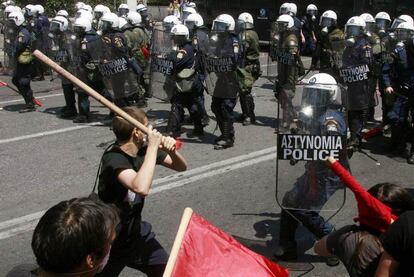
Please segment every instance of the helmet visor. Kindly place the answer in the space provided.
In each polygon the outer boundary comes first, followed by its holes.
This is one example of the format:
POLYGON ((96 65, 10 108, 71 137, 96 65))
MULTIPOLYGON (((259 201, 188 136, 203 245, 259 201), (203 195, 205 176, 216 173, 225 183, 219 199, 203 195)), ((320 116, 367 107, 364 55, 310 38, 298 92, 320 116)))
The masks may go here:
POLYGON ((307 14, 311 16, 317 16, 318 12, 317 10, 308 10, 307 14))
POLYGON ((59 22, 53 21, 50 24, 50 32, 55 33, 59 32, 61 31, 60 26, 61 28, 61 24, 59 22))
POLYGON ((363 28, 359 26, 346 26, 345 28, 345 32, 347 37, 357 37, 362 35, 363 33, 363 28))
POLYGON ((276 29, 280 32, 282 31, 286 31, 288 28, 289 23, 287 22, 282 21, 278 21, 276 25, 276 29))
POLYGON ((180 45, 180 46, 185 44, 187 41, 187 37, 184 35, 176 35, 172 34, 171 36, 172 40, 175 45, 180 45))
POLYGON ((103 16, 103 12, 99 11, 95 11, 97 12, 94 12, 94 18, 98 20, 103 16))
POLYGON ((376 28, 376 24, 373 22, 367 22, 366 25, 366 31, 369 32, 374 32, 376 28))
POLYGON ((185 22, 185 27, 186 25, 189 30, 193 30, 196 26, 196 22, 195 21, 191 21, 187 20, 185 22))
POLYGON ((321 17, 320 22, 319 26, 320 25, 322 27, 329 27, 327 28, 334 26, 335 24, 335 20, 331 18, 325 17, 321 17))
POLYGON ((279 11, 280 16, 281 15, 289 13, 288 12, 288 8, 286 7, 281 7, 279 11))
POLYGON ((118 11, 118 15, 121 16, 127 15, 129 11, 129 9, 124 8, 120 8, 118 11))
POLYGON ((212 31, 219 32, 224 32, 228 31, 229 27, 229 25, 227 23, 218 21, 213 21, 212 30, 212 31))
POLYGON ((389 21, 385 19, 376 19, 376 26, 378 30, 387 30, 387 29, 389 25, 389 21))
POLYGON ((301 105, 303 108, 308 107, 317 108, 321 108, 325 107, 331 103, 331 96, 335 94, 333 93, 335 92, 332 88, 332 90, 325 88, 320 88, 314 87, 310 86, 312 87, 304 87, 302 96, 302 100, 301 105))
POLYGON ((391 30, 392 28, 393 30, 397 28, 399 24, 404 23, 402 22, 406 22, 405 21, 399 18, 395 18, 391 26, 391 30))
POLYGON ((413 31, 405 29, 397 29, 396 28, 395 33, 397 40, 402 41, 407 41, 413 37, 413 31))

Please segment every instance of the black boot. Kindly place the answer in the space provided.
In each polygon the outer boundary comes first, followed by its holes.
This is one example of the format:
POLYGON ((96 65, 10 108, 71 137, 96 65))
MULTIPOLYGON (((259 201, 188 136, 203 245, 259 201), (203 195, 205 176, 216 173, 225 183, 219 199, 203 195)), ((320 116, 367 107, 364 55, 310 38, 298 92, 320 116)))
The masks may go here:
POLYGON ((214 147, 215 150, 220 150, 228 148, 233 147, 234 143, 234 135, 233 137, 230 133, 230 122, 226 120, 222 124, 222 136, 220 140, 216 142, 215 146, 214 147))
POLYGON ((177 113, 178 111, 173 106, 172 109, 169 114, 169 117, 166 131, 168 135, 175 138, 175 137, 179 137, 181 134, 181 124, 179 119, 179 115, 177 113))
POLYGON ((246 111, 247 117, 244 119, 243 124, 245 126, 252 124, 255 124, 256 120, 255 116, 254 111, 255 106, 253 98, 251 94, 249 94, 245 96, 246 106, 246 111))
POLYGON ((240 95, 239 100, 240 98, 240 104, 242 112, 243 113, 236 118, 236 122, 238 122, 243 123, 248 116, 248 108, 246 100, 246 95, 240 95))

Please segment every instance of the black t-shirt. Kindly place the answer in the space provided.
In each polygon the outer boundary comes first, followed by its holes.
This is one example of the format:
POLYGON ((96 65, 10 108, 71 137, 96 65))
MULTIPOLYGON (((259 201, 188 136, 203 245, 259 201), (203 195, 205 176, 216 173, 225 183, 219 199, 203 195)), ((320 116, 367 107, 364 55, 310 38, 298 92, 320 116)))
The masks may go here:
POLYGON ((398 273, 395 275, 400 277, 407 276, 414 276, 414 266, 413 262, 414 252, 414 211, 409 211, 400 216, 387 230, 381 237, 381 240, 385 251, 395 260, 399 262, 399 266, 398 273))
POLYGON ((383 250, 379 241, 378 237, 366 231, 361 227, 354 225, 346 226, 329 234, 327 238, 327 248, 331 253, 339 258, 343 263, 351 277, 372 276, 374 276, 379 260, 383 250), (358 256, 356 252, 360 253, 358 256))
MULTIPOLYGON (((144 161, 147 149, 147 147, 141 148, 135 157, 130 156, 119 148, 120 147, 116 145, 104 153, 99 177, 98 192, 100 199, 106 203, 114 204, 120 209, 121 227, 117 238, 112 247, 111 253, 117 251, 117 249, 136 248, 136 244, 149 239, 154 236, 151 232, 151 225, 141 220, 141 213, 145 202, 145 198, 130 191, 118 181, 119 170, 126 169, 132 169, 138 172, 144 161)), ((162 151, 158 151, 157 156, 156 163, 161 164, 168 155, 162 151)))

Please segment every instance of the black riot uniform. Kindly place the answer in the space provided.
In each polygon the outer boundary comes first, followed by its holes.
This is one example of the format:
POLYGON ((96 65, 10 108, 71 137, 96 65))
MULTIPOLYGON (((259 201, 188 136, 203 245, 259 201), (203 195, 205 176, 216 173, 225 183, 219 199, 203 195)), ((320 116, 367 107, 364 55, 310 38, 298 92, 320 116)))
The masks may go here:
POLYGON ((316 45, 315 34, 317 26, 317 22, 319 21, 319 17, 318 19, 316 15, 306 14, 302 19, 301 24, 302 22, 302 31, 303 35, 305 38, 305 43, 306 44, 302 45, 301 52, 302 55, 312 55, 316 48, 316 45))
POLYGON ((29 112, 35 110, 35 105, 33 101, 33 92, 30 85, 31 80, 33 71, 33 57, 31 51, 32 40, 32 36, 26 27, 22 26, 23 27, 18 27, 18 34, 16 38, 14 43, 15 47, 14 51, 16 60, 16 68, 13 74, 12 83, 18 88, 19 92, 23 97, 25 101, 26 107, 19 112, 29 112))
POLYGON ((398 43, 389 60, 383 67, 382 77, 385 88, 392 87, 396 95, 396 99, 392 109, 388 114, 388 117, 392 125, 392 147, 399 152, 405 149, 409 164, 414 164, 414 129, 413 125, 414 111, 414 43, 412 38, 408 41, 403 43, 398 43))
MULTIPOLYGON (((78 78, 90 86, 106 98, 112 101, 112 96, 106 88, 103 81, 102 76, 98 68, 99 64, 99 58, 101 57, 102 45, 101 39, 93 29, 79 36, 76 41, 76 49, 80 57, 80 62, 77 71, 78 78)), ((77 87, 76 91, 78 95, 78 107, 79 113, 78 117, 74 119, 74 123, 84 123, 89 121, 90 103, 87 94, 77 87)))
POLYGON ((239 35, 240 45, 241 43, 242 58, 240 61, 240 67, 238 70, 240 93, 240 103, 242 111, 242 115, 240 119, 243 123, 243 125, 255 124, 255 115, 254 110, 255 106, 253 97, 251 93, 254 82, 260 77, 261 73, 259 57, 260 57, 259 38, 256 32, 252 29, 247 29, 242 31, 239 35))
MULTIPOLYGON (((233 126, 234 120, 233 110, 237 102, 237 96, 239 89, 235 68, 239 61, 240 57, 240 48, 238 39, 236 35, 227 32, 218 34, 220 43, 215 49, 215 55, 219 57, 224 57, 228 62, 230 59, 232 64, 226 64, 226 70, 217 70, 216 74, 217 78, 215 82, 215 87, 212 93, 212 98, 211 111, 215 114, 218 126, 222 134, 216 139, 216 143, 214 149, 220 150, 233 146, 235 137, 235 131, 233 126)), ((213 71, 217 69, 214 65, 207 61, 208 71, 213 71), (213 67, 210 70, 209 67, 213 67)), ((209 40, 213 40, 211 36, 209 40)))
POLYGON ((361 142, 363 129, 366 121, 369 105, 370 83, 369 79, 372 73, 372 60, 373 58, 372 49, 368 39, 366 36, 361 36, 356 38, 355 43, 345 48, 342 61, 343 67, 340 71, 340 81, 347 85, 346 97, 348 112, 348 122, 351 135, 351 146, 359 147, 361 142))
POLYGON ((173 52, 174 57, 172 57, 174 61, 174 78, 176 81, 176 90, 171 100, 171 109, 168 122, 167 131, 173 136, 179 135, 181 129, 181 125, 184 120, 183 116, 184 114, 184 108, 187 108, 194 125, 194 130, 192 134, 194 136, 200 136, 204 135, 202 123, 202 115, 197 103, 196 98, 198 98, 198 92, 194 83, 198 81, 196 77, 195 64, 194 49, 190 41, 186 41, 183 45, 178 45, 178 50, 173 52))

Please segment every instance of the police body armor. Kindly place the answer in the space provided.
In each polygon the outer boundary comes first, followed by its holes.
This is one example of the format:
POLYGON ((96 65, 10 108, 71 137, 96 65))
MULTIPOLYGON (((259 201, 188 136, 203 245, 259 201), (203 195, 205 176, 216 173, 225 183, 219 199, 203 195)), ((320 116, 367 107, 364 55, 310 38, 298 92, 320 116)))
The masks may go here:
MULTIPOLYGON (((289 128, 283 128, 278 125, 277 131, 278 137, 276 183, 276 200, 279 206, 288 212, 298 211, 303 212, 315 212, 320 213, 329 218, 339 211, 345 202, 345 189, 339 178, 330 169, 326 164, 325 160, 329 155, 339 160, 341 164, 348 168, 347 148, 346 144, 347 130, 347 124, 341 103, 341 98, 339 94, 336 100, 329 105, 315 106, 316 101, 327 99, 323 95, 309 94, 305 89, 297 91, 292 103, 295 110, 298 114, 297 119, 290 124, 289 128)), ((283 113, 279 109, 278 114, 283 113)))
POLYGON ((239 46, 237 38, 233 35, 229 33, 219 33, 211 32, 209 38, 209 42, 207 51, 204 58, 206 75, 206 85, 208 93, 214 97, 221 98, 236 98, 238 93, 239 87, 236 70, 239 57, 239 53, 237 53, 239 46))
POLYGON ((339 70, 342 66, 342 54, 345 47, 344 37, 344 33, 338 28, 334 28, 332 31, 325 35, 321 34, 319 38, 317 43, 316 56, 320 63, 320 72, 329 74, 333 76, 337 79, 339 75, 339 70))
POLYGON ((77 66, 77 71, 80 79, 86 82, 93 82, 97 80, 102 80, 102 76, 99 69, 100 61, 102 55, 103 46, 101 38, 94 32, 89 32, 81 38, 76 38, 75 42, 76 46, 75 51, 79 54, 81 63, 80 61, 78 68, 77 66))
POLYGON ((175 58, 170 35, 161 24, 157 24, 154 28, 152 34, 150 53, 150 59, 151 63, 150 68, 150 78, 149 93, 154 97, 163 101, 170 102, 175 92, 174 63, 175 58))

